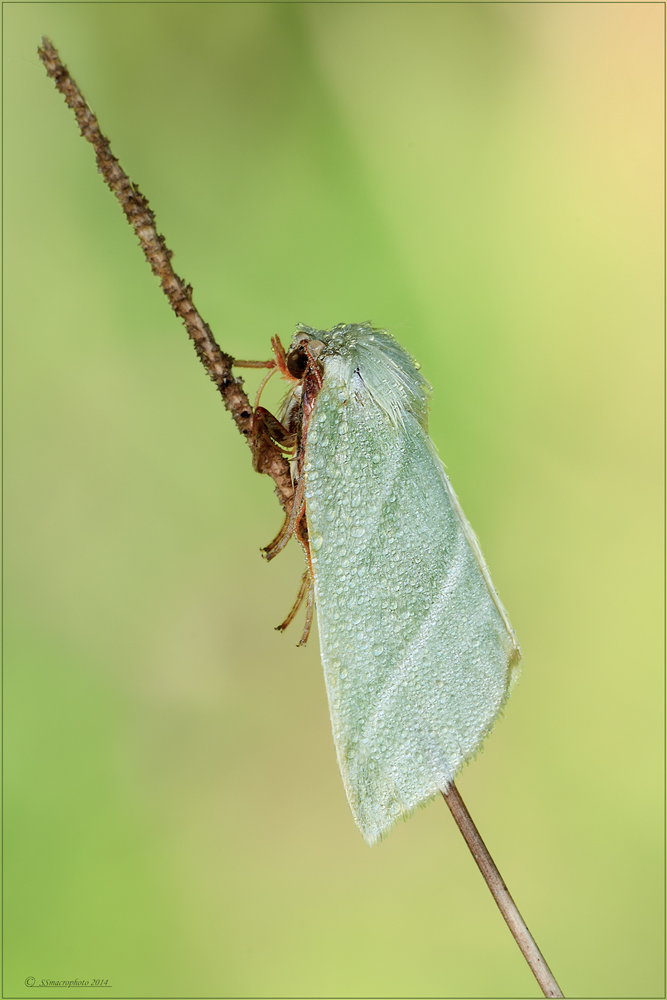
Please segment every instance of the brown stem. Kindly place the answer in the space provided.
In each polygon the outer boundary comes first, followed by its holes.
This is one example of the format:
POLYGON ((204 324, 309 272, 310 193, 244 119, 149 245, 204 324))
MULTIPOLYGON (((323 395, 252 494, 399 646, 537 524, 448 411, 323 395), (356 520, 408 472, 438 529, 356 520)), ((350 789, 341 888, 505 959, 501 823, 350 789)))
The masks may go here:
MULTIPOLYGON (((47 38, 43 38, 38 54, 47 72, 75 115, 82 135, 95 149, 98 170, 117 199, 136 235, 153 272, 157 276, 173 310, 182 319, 200 360, 220 393, 225 406, 230 412, 238 429, 251 445, 252 439, 253 411, 240 379, 235 378, 232 373, 233 358, 220 349, 209 327, 202 318, 193 303, 192 290, 175 272, 171 264, 172 253, 156 229, 154 216, 146 199, 125 173, 111 151, 109 141, 102 133, 97 119, 88 106, 78 87, 61 61, 57 50, 47 38)), ((277 497, 285 510, 289 507, 294 492, 288 463, 276 448, 263 470, 274 479, 277 497)))
POLYGON ((453 781, 443 796, 502 914, 526 961, 546 997, 564 997, 535 941, 530 933, 478 831, 453 781))

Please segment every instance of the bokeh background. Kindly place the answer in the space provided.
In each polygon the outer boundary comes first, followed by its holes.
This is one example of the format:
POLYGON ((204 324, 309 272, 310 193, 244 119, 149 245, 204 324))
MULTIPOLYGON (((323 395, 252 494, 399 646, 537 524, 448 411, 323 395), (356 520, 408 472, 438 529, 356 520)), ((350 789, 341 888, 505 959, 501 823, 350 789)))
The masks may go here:
POLYGON ((539 994, 443 804, 433 803, 370 850, 353 825, 337 770, 316 640, 296 650, 299 631, 274 632, 293 600, 302 566, 296 547, 268 566, 258 552, 281 523, 270 480, 252 473, 249 453, 208 382, 67 110, 35 55, 40 35, 50 35, 89 100, 125 169, 147 194, 181 272, 224 349, 241 357, 267 358, 271 334, 288 340, 298 320, 320 327, 367 319, 387 328, 417 357, 434 388, 431 432, 485 553, 524 650, 524 674, 482 755, 461 775, 458 786, 567 996, 663 996, 661 576, 662 5, 647 3, 134 3, 9 3, 4 5, 6 485, 5 848, 5 996, 61 996, 63 991, 26 988, 25 979, 108 979, 111 997, 531 997, 539 994))

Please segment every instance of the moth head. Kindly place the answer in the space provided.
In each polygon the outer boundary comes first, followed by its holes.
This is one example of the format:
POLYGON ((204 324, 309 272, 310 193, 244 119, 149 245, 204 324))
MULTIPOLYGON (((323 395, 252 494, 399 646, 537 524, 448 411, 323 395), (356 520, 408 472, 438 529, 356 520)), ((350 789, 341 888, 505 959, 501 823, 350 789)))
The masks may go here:
POLYGON ((308 357, 306 351, 305 346, 299 346, 290 350, 286 357, 286 366, 289 373, 292 377, 299 380, 303 378, 308 366, 308 357))
POLYGON ((309 367, 317 358, 324 348, 324 344, 319 340, 311 338, 307 333, 302 332, 296 334, 285 360, 287 370, 292 377, 297 380, 303 379, 309 367))

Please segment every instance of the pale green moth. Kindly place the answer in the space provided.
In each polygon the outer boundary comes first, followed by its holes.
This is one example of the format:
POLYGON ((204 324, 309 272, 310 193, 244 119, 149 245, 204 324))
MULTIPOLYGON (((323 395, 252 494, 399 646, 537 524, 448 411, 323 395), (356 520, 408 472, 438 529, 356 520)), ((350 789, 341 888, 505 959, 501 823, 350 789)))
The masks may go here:
POLYGON ((381 839, 395 823, 446 789, 464 763, 474 756, 499 715, 519 670, 520 651, 505 611, 494 588, 475 535, 463 513, 426 429, 430 388, 411 356, 386 332, 361 324, 338 326, 326 332, 300 325, 287 354, 276 341, 276 368, 294 383, 280 413, 285 440, 296 440, 292 465, 296 490, 291 516, 267 552, 272 557, 295 532, 305 548, 310 567, 290 619, 308 588, 316 606, 322 659, 338 762, 353 817, 369 845, 381 839))

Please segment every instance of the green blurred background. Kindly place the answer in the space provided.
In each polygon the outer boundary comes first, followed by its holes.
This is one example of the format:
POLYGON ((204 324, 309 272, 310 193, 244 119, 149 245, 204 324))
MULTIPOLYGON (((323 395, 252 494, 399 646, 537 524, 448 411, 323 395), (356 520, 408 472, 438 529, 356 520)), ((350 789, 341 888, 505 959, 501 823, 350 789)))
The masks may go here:
POLYGON ((51 36, 96 113, 122 164, 150 199, 182 274, 224 349, 238 356, 267 358, 271 334, 288 340, 297 321, 320 327, 366 319, 391 330, 419 360, 434 389, 431 428, 524 649, 524 674, 484 752, 462 775, 458 786, 567 996, 662 997, 661 365, 662 9, 660 4, 12 3, 4 5, 6 483, 5 996, 63 995, 24 987, 25 978, 109 979, 116 997, 527 997, 539 994, 443 804, 433 803, 370 850, 353 825, 337 770, 317 646, 295 649, 299 627, 281 636, 273 630, 293 601, 302 565, 296 546, 268 566, 258 554, 282 520, 269 480, 253 474, 248 451, 219 403, 64 104, 35 55, 40 35, 51 36))

